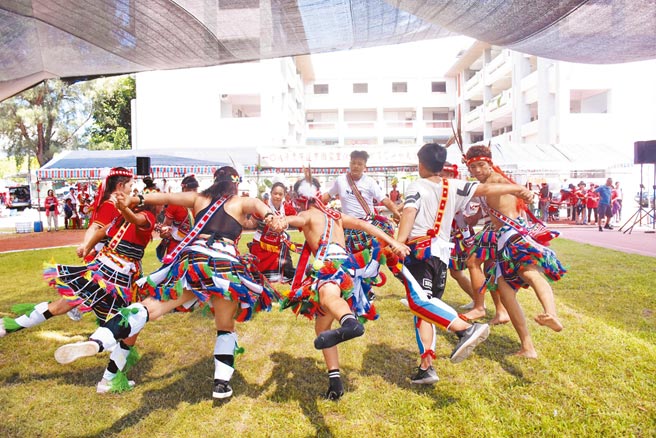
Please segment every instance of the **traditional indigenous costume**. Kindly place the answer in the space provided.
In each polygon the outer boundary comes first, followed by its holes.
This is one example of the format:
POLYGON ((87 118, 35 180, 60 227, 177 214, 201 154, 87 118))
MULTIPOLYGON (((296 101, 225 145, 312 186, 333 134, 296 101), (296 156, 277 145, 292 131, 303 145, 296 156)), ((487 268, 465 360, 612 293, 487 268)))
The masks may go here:
POLYGON ((138 281, 143 292, 159 300, 177 299, 185 289, 192 291, 201 303, 206 303, 214 296, 240 303, 240 311, 235 319, 240 322, 251 319, 257 311, 270 310, 273 299, 277 301, 278 295, 255 265, 253 257, 249 255, 241 255, 236 247, 242 231, 241 224, 224 210, 224 203, 231 197, 223 197, 214 201, 196 215, 194 228, 164 260, 164 265, 158 270, 138 281), (207 238, 199 238, 200 235, 211 236, 207 238))
POLYGON ((160 262, 163 261, 164 257, 176 248, 179 243, 183 240, 192 228, 194 221, 193 216, 187 208, 177 205, 168 205, 164 212, 164 217, 171 220, 171 237, 162 239, 156 250, 156 254, 160 262))
MULTIPOLYGON (((512 219, 491 208, 490 213, 504 224, 497 232, 497 241, 498 245, 496 261, 487 272, 487 288, 493 291, 497 289, 498 278, 502 277, 515 290, 526 288, 530 285, 519 276, 524 266, 535 265, 543 272, 546 277, 553 281, 559 280, 566 272, 553 250, 537 242, 530 234, 529 223, 522 217, 512 219)), ((558 232, 550 231, 552 238, 558 236, 558 232)))
MULTIPOLYGON (((251 254, 257 258, 257 266, 260 272, 271 282, 288 282, 292 280, 295 272, 291 256, 291 251, 296 251, 297 245, 291 242, 289 234, 284 232, 280 233, 272 231, 262 220, 258 220, 257 230, 254 234, 252 243, 249 246, 251 254)), ((269 199, 268 204, 275 216, 285 217, 285 209, 283 203, 277 209, 269 199)))
MULTIPOLYGON (((154 215, 147 210, 140 213, 146 217, 149 225, 145 228, 140 228, 135 225, 125 221, 112 202, 106 201, 94 209, 94 222, 109 226, 107 233, 111 241, 103 247, 94 259, 84 265, 45 264, 44 278, 58 291, 60 295, 84 312, 93 311, 97 317, 100 327, 90 336, 91 344, 97 343, 99 351, 107 350, 111 351, 109 364, 103 376, 104 382, 110 382, 111 387, 102 391, 100 382, 98 392, 129 390, 133 384, 129 384, 123 372, 136 361, 136 352, 123 343, 123 339, 138 334, 147 321, 147 310, 139 303, 133 302, 137 299, 135 280, 141 276, 141 262, 146 246, 150 242, 155 220, 154 215)), ((25 314, 13 321, 22 328, 31 327, 40 323, 53 316, 48 310, 48 302, 22 309, 25 314)), ((107 178, 114 176, 132 177, 132 173, 126 170, 112 169, 107 178)), ((103 196, 102 185, 97 195, 98 203, 103 196)))
MULTIPOLYGON (((339 176, 328 192, 332 196, 339 195, 343 212, 354 217, 366 220, 390 236, 394 238, 394 225, 389 219, 381 215, 376 214, 373 204, 374 200, 381 200, 385 198, 385 194, 375 180, 366 175, 362 175, 358 181, 354 181, 349 173, 339 176)), ((373 237, 361 230, 351 229, 344 229, 345 240, 347 248, 351 253, 356 253, 372 246, 373 237)))
MULTIPOLYGON (((404 261, 403 265, 397 265, 391 269, 405 287, 408 308, 415 316, 415 326, 417 343, 422 358, 426 356, 435 357, 434 349, 436 336, 433 335, 433 345, 423 345, 418 330, 421 319, 447 330, 458 316, 457 312, 441 300, 446 284, 447 265, 454 245, 450 241, 451 230, 442 223, 451 224, 456 212, 465 208, 471 199, 478 183, 442 178, 439 184, 424 178, 414 182, 407 188, 404 208, 411 207, 418 211, 407 244, 411 251, 404 261)), ((452 362, 461 361, 461 356, 452 354, 452 362)))
POLYGON ((379 278, 378 274, 380 264, 383 260, 379 245, 374 238, 373 246, 356 254, 352 254, 339 245, 331 242, 334 222, 341 217, 339 212, 326 208, 318 197, 312 198, 303 198, 299 200, 307 205, 311 202, 326 215, 325 226, 309 274, 303 279, 310 254, 309 245, 305 243, 290 293, 282 302, 281 309, 290 308, 297 314, 301 314, 312 320, 317 314, 323 314, 319 300, 319 290, 325 283, 333 283, 339 286, 342 293, 342 297, 349 305, 354 314, 362 323, 366 320, 375 320, 378 316, 374 307, 369 298, 371 288, 379 278))

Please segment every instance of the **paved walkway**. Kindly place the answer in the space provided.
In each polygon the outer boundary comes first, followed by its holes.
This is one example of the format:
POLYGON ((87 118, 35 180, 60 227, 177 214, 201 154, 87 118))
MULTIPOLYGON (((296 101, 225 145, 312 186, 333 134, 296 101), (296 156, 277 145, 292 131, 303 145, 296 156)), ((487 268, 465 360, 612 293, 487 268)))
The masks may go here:
POLYGON ((614 225, 614 230, 605 230, 600 233, 597 226, 581 225, 574 225, 553 223, 548 225, 561 232, 560 237, 566 239, 578 242, 611 249, 628 253, 638 254, 652 257, 656 257, 656 233, 653 228, 644 225, 640 227, 634 227, 631 233, 619 231, 620 225, 614 225))

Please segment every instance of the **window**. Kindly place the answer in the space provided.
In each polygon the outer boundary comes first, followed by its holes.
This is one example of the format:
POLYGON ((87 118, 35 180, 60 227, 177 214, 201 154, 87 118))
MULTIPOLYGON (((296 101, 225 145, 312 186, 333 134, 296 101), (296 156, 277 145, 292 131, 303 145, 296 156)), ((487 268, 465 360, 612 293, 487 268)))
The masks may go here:
POLYGON ((406 93, 407 91, 407 82, 393 82, 392 85, 392 92, 395 93, 406 93))
POLYGON ((431 88, 432 92, 436 92, 445 93, 446 91, 446 82, 442 81, 433 81, 431 84, 431 88))
POLYGON ((368 93, 368 83, 354 83, 353 86, 353 93, 368 93))
POLYGON ((446 120, 446 121, 450 120, 449 116, 449 112, 435 111, 433 111, 432 114, 432 120, 446 120))
POLYGON ((328 84, 315 84, 313 88, 314 88, 314 94, 328 94, 329 92, 329 88, 328 84))

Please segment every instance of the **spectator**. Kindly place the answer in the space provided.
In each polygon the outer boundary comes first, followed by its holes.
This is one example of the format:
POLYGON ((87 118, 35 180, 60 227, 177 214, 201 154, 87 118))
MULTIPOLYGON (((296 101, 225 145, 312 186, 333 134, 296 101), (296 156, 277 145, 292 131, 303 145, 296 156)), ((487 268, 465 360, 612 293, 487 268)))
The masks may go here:
POLYGON ((620 181, 615 182, 615 186, 613 191, 613 195, 612 212, 616 223, 620 224, 621 220, 621 216, 623 197, 623 193, 620 187, 620 181))
POLYGON ((598 228, 600 232, 604 229, 614 229, 610 224, 610 222, 612 215, 611 205, 612 191, 613 187, 612 178, 608 178, 605 185, 595 189, 595 191, 599 196, 599 203, 597 211, 598 216, 597 220, 598 228), (606 220, 605 224, 602 229, 602 223, 604 216, 606 220))
POLYGON ((54 229, 54 231, 58 231, 59 202, 52 189, 47 191, 47 197, 45 198, 44 205, 46 213, 48 225, 48 232, 54 229), (52 226, 54 221, 54 227, 52 226))
POLYGON ((552 196, 547 183, 545 181, 541 186, 539 193, 539 206, 541 214, 541 219, 545 224, 548 222, 549 212, 549 208, 552 196))

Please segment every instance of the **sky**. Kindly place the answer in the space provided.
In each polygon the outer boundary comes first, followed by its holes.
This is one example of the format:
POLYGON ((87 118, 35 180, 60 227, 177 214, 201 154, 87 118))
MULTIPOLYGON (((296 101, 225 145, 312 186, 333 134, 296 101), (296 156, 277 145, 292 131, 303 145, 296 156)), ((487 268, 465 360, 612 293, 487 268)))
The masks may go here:
POLYGON ((462 36, 458 36, 403 44, 311 55, 312 62, 316 78, 325 79, 338 78, 342 77, 345 66, 348 68, 350 77, 362 75, 371 78, 405 76, 416 66, 424 66, 424 71, 428 68, 439 76, 443 75, 454 63, 459 52, 469 47, 475 40, 462 36))

